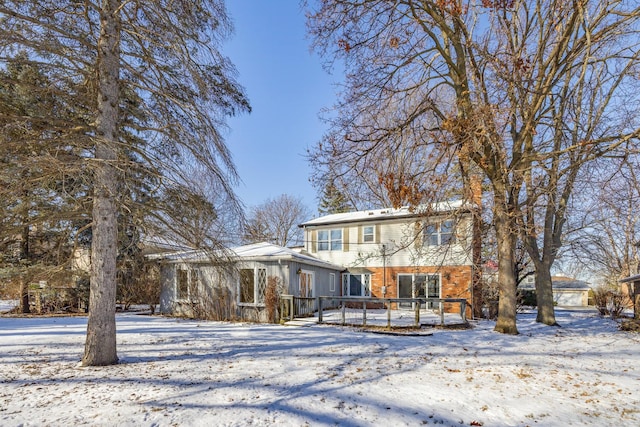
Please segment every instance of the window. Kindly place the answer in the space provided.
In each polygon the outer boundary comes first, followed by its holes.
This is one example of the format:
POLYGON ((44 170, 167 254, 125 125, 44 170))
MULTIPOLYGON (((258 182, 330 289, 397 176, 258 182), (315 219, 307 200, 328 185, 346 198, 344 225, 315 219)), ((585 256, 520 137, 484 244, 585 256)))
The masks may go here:
POLYGON ((332 230, 318 230, 318 251, 333 251, 342 250, 342 229, 336 229, 332 230))
MULTIPOLYGON (((398 274, 398 294, 400 298, 440 298, 440 276, 436 274, 398 274)), ((413 303, 402 302, 398 304, 403 308, 414 307, 413 303)), ((438 306, 439 303, 429 302, 426 308, 433 308, 438 306)))
POLYGON ((375 240, 375 227, 373 226, 364 226, 362 235, 363 239, 363 243, 373 243, 375 240))
POLYGON ((455 225, 453 220, 448 220, 438 223, 431 223, 426 225, 424 229, 424 244, 430 246, 435 246, 446 245, 455 242, 455 237, 454 233, 455 225))
POLYGON ((343 296, 366 297, 371 297, 370 286, 370 274, 353 274, 347 273, 342 275, 343 281, 343 296))
POLYGON ((335 292, 335 275, 334 273, 330 273, 329 276, 329 291, 331 292, 335 292))
POLYGON ((263 304, 264 302, 267 280, 266 273, 266 269, 262 268, 258 268, 254 269, 240 269, 239 296, 239 302, 242 304, 263 304))
POLYGON ((181 268, 176 271, 176 300, 189 300, 195 298, 199 282, 199 270, 195 269, 191 269, 181 268))

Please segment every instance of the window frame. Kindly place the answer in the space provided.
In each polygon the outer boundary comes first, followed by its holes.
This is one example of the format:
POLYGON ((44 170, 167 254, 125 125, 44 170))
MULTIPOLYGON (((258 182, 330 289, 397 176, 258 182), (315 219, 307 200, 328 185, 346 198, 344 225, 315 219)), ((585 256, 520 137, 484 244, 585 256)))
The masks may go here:
POLYGON ((376 227, 373 225, 363 225, 362 228, 362 243, 375 243, 376 239, 375 232, 376 234, 376 227), (367 229, 371 229, 371 233, 367 233, 367 229))
POLYGON ((240 268, 239 271, 237 285, 237 304, 240 306, 265 306, 265 294, 267 282, 267 268, 257 266, 252 268, 240 268), (252 278, 253 295, 250 301, 243 301, 244 295, 248 296, 247 292, 243 292, 243 271, 252 271, 251 279, 252 278))
POLYGON ((423 229, 423 242, 424 246, 429 246, 433 247, 438 246, 445 246, 453 244, 456 242, 455 229, 456 231, 456 225, 453 219, 436 222, 431 222, 426 224, 423 229))
POLYGON ((342 251, 344 242, 343 239, 343 232, 342 228, 337 228, 335 229, 325 229, 317 231, 317 251, 329 252, 334 251, 342 251), (334 236, 339 233, 339 238, 334 236))
POLYGON ((177 266, 174 281, 174 297, 175 301, 186 302, 191 301, 196 294, 200 283, 200 269, 189 266, 177 266), (184 275, 185 284, 185 289, 182 289, 182 284, 181 275, 184 275))
POLYGON ((371 273, 342 273, 342 292, 344 297, 368 298, 372 298, 371 287, 371 273), (360 295, 351 295, 351 288, 353 284, 351 278, 359 275, 360 291, 360 295))
POLYGON ((336 290, 335 281, 336 283, 335 276, 336 276, 335 273, 329 273, 329 291, 331 292, 335 292, 336 290))
MULTIPOLYGON (((440 273, 397 273, 396 277, 397 289, 397 295, 401 294, 400 289, 402 278, 410 278, 411 282, 411 298, 442 298, 442 279, 440 273), (432 289, 437 289, 437 295, 433 295, 432 289), (420 290, 423 290, 424 295, 420 295, 420 290)), ((409 303, 399 303, 400 307, 405 308, 410 307, 415 309, 415 304, 407 305, 409 303)), ((437 303, 429 302, 426 308, 436 308, 437 303)))

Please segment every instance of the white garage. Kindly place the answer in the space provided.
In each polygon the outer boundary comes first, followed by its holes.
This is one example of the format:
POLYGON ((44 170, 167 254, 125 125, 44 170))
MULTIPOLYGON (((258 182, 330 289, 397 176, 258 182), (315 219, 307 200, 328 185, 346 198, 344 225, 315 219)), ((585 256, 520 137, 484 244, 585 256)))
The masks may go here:
MULTIPOLYGON (((584 307, 588 306, 588 300, 590 288, 587 282, 563 276, 553 276, 552 281, 554 301, 557 306, 562 307, 584 307)), ((534 277, 528 277, 526 282, 520 285, 520 289, 524 290, 535 291, 534 281, 534 277)))

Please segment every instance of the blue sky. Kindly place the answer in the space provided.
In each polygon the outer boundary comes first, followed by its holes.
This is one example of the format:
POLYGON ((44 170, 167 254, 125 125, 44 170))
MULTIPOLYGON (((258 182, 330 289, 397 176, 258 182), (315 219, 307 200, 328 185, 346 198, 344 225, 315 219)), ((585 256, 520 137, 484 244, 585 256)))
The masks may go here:
POLYGON ((225 139, 233 154, 237 169, 243 182, 237 187, 237 193, 246 206, 253 206, 282 194, 300 197, 313 214, 317 214, 317 199, 315 190, 309 182, 310 169, 305 157, 306 149, 320 140, 326 128, 319 118, 320 109, 333 105, 337 89, 333 83, 340 78, 337 74, 330 75, 322 68, 320 59, 310 51, 310 42, 306 37, 305 16, 297 0, 227 0, 228 12, 234 23, 235 33, 224 46, 224 54, 232 60, 239 72, 238 80, 246 89, 253 111, 228 120, 230 131, 225 139))

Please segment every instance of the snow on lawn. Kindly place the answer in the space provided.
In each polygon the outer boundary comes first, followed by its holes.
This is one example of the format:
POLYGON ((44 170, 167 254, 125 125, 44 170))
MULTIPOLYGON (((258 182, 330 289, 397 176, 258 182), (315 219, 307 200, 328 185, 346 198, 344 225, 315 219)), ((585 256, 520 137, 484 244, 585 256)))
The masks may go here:
POLYGON ((616 323, 592 312, 559 310, 556 315, 563 328, 547 327, 535 323, 535 313, 519 316, 519 336, 507 336, 493 332, 494 322, 480 321, 470 330, 433 330, 433 335, 401 336, 376 334, 337 326, 315 325, 307 327, 192 321, 131 314, 117 314, 119 365, 104 367, 79 367, 85 337, 86 321, 85 317, 0 318, 0 426, 83 425, 116 426, 152 426, 339 425, 343 426, 390 425, 583 426, 640 425, 640 335, 617 331, 616 323))

